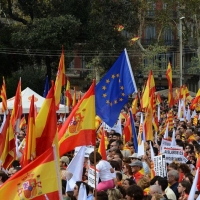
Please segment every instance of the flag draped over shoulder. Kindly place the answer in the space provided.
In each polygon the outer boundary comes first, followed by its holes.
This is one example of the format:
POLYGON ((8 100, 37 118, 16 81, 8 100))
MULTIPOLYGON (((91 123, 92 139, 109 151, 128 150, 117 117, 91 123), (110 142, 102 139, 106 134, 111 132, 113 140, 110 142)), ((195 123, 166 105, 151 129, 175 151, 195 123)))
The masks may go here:
POLYGON ((44 102, 43 103, 41 108, 36 118, 35 122, 36 142, 36 156, 37 156, 41 155, 44 151, 51 147, 57 131, 57 120, 55 103, 54 92, 54 84, 52 84, 52 86, 48 93, 48 94, 44 102))
POLYGON ((56 163, 54 159, 54 154, 53 147, 52 147, 31 163, 15 174, 4 183, 0 188, 0 199, 5 199, 5 196, 7 200, 30 199, 41 200, 45 199, 52 200, 57 199, 61 199, 61 193, 59 189, 59 184, 58 175, 56 167, 56 163))
POLYGON ((49 80, 47 75, 46 77, 45 84, 43 96, 45 98, 47 96, 49 89, 49 80))
POLYGON ((16 92, 15 98, 14 100, 14 104, 11 116, 11 122, 15 132, 19 132, 19 128, 22 112, 22 105, 21 90, 21 77, 18 83, 18 86, 16 92))
POLYGON ((172 70, 171 65, 169 62, 168 67, 166 73, 166 77, 168 81, 169 92, 168 93, 168 101, 169 107, 172 107, 173 105, 173 96, 172 81, 172 70))
POLYGON ((58 111, 60 102, 61 94, 62 86, 66 85, 65 84, 65 71, 64 56, 64 49, 62 49, 62 51, 59 64, 57 75, 55 83, 55 89, 54 87, 55 93, 55 100, 56 108, 58 111))
POLYGON ((97 115, 108 125, 111 127, 115 124, 122 108, 128 101, 128 96, 133 93, 138 91, 137 90, 135 82, 130 63, 126 49, 121 53, 121 54, 109 71, 106 74, 96 86, 96 97, 95 95, 96 111, 97 115))
POLYGON ((10 122, 10 113, 8 113, 4 126, 0 135, 0 159, 4 168, 7 169, 8 166, 10 165, 14 158, 15 143, 14 139, 14 135, 12 125, 10 122))
POLYGON ((3 78, 3 82, 1 90, 1 94, 2 104, 2 112, 5 112, 7 109, 7 99, 6 90, 6 86, 4 76, 3 78))
POLYGON ((89 145, 94 145, 96 137, 95 132, 95 115, 96 117, 95 108, 95 83, 94 81, 89 89, 78 103, 74 108, 63 125, 59 132, 59 149, 60 155, 62 155, 78 146, 89 145))
POLYGON ((21 164, 23 167, 27 165, 29 163, 36 158, 36 141, 35 124, 35 113, 34 108, 35 110, 34 101, 34 94, 31 99, 30 109, 29 114, 28 121, 28 125, 26 139, 25 149, 24 150, 22 159, 21 164))

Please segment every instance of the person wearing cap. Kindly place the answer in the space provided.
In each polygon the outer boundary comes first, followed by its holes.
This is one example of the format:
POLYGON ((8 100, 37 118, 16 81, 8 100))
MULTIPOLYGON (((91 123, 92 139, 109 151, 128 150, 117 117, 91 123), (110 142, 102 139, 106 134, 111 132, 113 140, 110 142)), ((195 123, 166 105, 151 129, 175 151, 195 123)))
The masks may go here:
POLYGON ((140 171, 142 168, 143 170, 143 165, 142 161, 136 160, 138 161, 133 162, 130 164, 129 164, 131 167, 133 174, 133 179, 135 180, 136 184, 139 180, 140 179, 144 176, 140 171))
POLYGON ((66 169, 69 163, 69 158, 66 156, 62 156, 60 159, 60 168, 62 169, 66 169))

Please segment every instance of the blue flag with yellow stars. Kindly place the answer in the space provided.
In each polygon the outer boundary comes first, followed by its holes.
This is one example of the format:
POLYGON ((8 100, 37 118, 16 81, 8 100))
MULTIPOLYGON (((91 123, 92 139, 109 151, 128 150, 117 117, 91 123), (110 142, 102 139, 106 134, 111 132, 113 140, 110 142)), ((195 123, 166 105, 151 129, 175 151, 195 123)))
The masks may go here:
POLYGON ((96 113, 105 123, 111 127, 115 124, 124 105, 128 102, 128 98, 130 94, 131 94, 138 91, 137 90, 135 82, 130 63, 126 49, 121 53, 121 54, 114 64, 101 80, 96 86, 95 105, 96 103, 96 113))

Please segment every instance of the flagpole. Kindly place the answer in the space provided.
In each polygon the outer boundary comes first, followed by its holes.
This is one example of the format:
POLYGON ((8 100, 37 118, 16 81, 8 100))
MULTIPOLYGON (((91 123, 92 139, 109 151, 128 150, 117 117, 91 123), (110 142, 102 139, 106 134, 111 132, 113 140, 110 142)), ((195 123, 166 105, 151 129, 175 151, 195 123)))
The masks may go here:
POLYGON ((58 185, 58 191, 60 200, 64 199, 62 197, 62 188, 60 179, 60 175, 58 161, 59 163, 58 159, 55 145, 52 145, 54 155, 54 159, 56 170, 58 185))
POLYGON ((96 184, 96 140, 95 138, 94 152, 94 163, 95 177, 95 182, 94 180, 95 184, 95 189, 94 187, 95 191, 95 199, 97 199, 97 195, 96 184))
MULTIPOLYGON (((94 151, 94 163, 95 177, 95 189, 94 187, 95 191, 95 192, 94 196, 96 200, 97 198, 97 192, 96 187, 97 189, 96 184, 96 139, 95 137, 94 151)), ((98 128, 96 132, 97 134, 97 132, 101 126, 103 124, 101 123, 98 128)), ((97 80, 93 79, 93 83, 94 81, 96 86, 96 81, 97 80)))

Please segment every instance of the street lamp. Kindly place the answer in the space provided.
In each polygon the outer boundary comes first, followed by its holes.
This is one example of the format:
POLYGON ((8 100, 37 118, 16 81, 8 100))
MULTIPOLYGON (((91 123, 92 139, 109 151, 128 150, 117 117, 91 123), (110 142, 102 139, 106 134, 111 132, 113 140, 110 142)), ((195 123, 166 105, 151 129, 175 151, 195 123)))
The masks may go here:
POLYGON ((183 80, 183 62, 182 64, 183 59, 182 61, 183 54, 182 39, 182 19, 186 18, 185 17, 181 17, 180 19, 179 17, 179 38, 180 36, 179 41, 180 55, 180 88, 182 86, 183 80))

